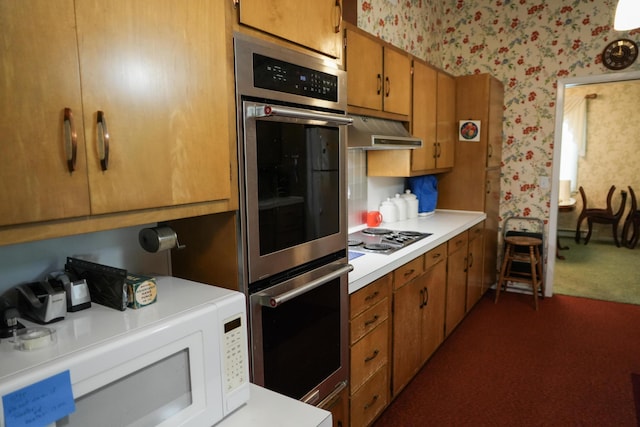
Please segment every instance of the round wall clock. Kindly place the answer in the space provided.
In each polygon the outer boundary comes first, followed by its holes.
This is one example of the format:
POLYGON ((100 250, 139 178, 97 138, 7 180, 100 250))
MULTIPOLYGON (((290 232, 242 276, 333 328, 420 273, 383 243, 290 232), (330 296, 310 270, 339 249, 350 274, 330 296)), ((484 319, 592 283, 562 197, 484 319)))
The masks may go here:
POLYGON ((637 45, 634 41, 627 39, 618 39, 608 44, 604 49, 602 55, 602 61, 604 66, 612 70, 622 70, 634 63, 638 56, 638 49, 637 45))

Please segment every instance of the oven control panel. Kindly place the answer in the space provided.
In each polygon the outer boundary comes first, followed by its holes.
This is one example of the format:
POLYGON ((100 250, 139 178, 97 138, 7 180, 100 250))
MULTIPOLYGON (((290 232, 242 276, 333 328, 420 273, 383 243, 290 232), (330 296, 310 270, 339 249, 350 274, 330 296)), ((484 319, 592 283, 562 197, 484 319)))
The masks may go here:
POLYGON ((338 98, 338 77, 333 75, 255 53, 253 53, 253 62, 254 85, 261 88, 303 96, 336 102, 338 98))

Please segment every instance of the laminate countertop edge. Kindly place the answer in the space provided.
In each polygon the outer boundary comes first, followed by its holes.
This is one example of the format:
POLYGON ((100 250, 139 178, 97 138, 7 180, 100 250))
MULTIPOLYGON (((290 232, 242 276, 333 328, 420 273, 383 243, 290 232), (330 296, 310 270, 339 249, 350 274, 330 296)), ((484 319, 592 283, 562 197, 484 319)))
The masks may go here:
MULTIPOLYGON (((478 211, 436 210, 433 215, 391 223, 384 223, 379 227, 400 231, 415 231, 427 233, 432 233, 432 235, 393 253, 388 255, 367 253, 348 262, 355 268, 349 274, 349 295, 371 283, 379 278, 445 242, 486 219, 486 213, 478 211)), ((350 228, 350 233, 366 228, 366 224, 361 226, 350 228)))

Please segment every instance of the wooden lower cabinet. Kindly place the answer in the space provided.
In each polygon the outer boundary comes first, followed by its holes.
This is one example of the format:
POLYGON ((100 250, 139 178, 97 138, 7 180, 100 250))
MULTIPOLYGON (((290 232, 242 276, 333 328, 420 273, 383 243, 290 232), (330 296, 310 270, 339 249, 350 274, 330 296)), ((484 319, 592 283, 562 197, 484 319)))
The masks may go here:
POLYGON ((473 306, 479 301, 486 289, 483 279, 484 277, 483 271, 484 267, 483 259, 484 247, 484 222, 473 227, 469 230, 467 284, 466 311, 470 311, 473 306))
POLYGON ((446 303, 445 336, 448 336, 462 320, 466 313, 466 300, 468 257, 468 231, 464 231, 452 239, 448 242, 448 261, 447 282, 446 303))
POLYGON ((446 279, 446 250, 447 244, 445 243, 420 257, 420 261, 424 260, 424 272, 420 275, 405 283, 394 283, 393 304, 393 335, 392 395, 396 396, 408 383, 438 347, 444 339, 444 318, 446 279))
POLYGON ((332 416, 332 427, 349 427, 349 395, 348 397, 349 390, 346 384, 334 392, 318 405, 321 408, 331 412, 332 416))
POLYGON ((356 427, 366 426, 372 423, 375 419, 389 403, 390 315, 392 273, 386 275, 350 296, 350 425, 356 427))

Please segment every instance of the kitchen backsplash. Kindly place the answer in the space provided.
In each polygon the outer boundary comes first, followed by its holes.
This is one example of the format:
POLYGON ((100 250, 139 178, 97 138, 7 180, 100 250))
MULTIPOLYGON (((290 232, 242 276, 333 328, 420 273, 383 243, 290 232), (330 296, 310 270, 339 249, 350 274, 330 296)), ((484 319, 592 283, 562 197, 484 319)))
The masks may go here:
POLYGON ((367 177, 366 162, 366 151, 361 149, 348 149, 348 227, 350 228, 365 224, 365 213, 370 210, 378 210, 380 203, 388 197, 393 197, 396 193, 400 193, 404 192, 405 186, 405 178, 385 177, 367 177))

